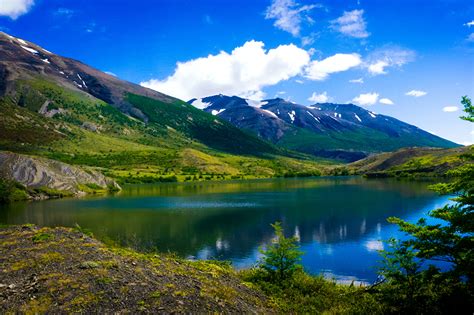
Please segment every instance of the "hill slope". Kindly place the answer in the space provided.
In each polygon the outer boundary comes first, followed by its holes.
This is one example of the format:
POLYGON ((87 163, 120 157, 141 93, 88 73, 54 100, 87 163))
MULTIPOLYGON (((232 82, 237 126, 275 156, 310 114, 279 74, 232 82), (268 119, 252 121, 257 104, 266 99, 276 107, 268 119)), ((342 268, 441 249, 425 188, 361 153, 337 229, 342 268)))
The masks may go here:
POLYGON ((110 248, 79 231, 66 228, 39 228, 28 226, 19 226, 0 229, 0 254, 6 258, 0 261, 0 309, 2 313, 108 313, 209 313, 213 312, 226 313, 273 313, 269 301, 262 293, 246 286, 229 266, 205 261, 191 262, 161 255, 141 254, 125 249, 110 248))
POLYGON ((365 157, 369 153, 391 151, 405 147, 434 147, 449 148, 459 146, 454 143, 431 134, 418 128, 388 116, 377 114, 352 104, 335 104, 327 103, 308 106, 299 105, 279 98, 266 100, 257 102, 233 96, 216 95, 200 99, 194 99, 188 102, 195 106, 226 120, 242 129, 251 130, 261 137, 290 149, 323 157, 328 157, 351 161, 365 157))
POLYGON ((224 120, 199 110, 183 101, 113 77, 74 60, 56 55, 30 42, 0 32, 0 150, 9 150, 15 152, 44 156, 72 164, 86 165, 101 168, 109 175, 124 181, 141 182, 195 178, 205 178, 205 174, 214 174, 220 178, 248 176, 253 177, 266 177, 289 172, 316 172, 319 165, 302 155, 297 156, 236 127, 224 120))
POLYGON ((401 149, 395 152, 378 154, 356 162, 349 165, 348 168, 353 173, 360 174, 364 174, 369 177, 434 177, 445 176, 447 171, 470 161, 463 159, 463 155, 470 154, 474 154, 474 146, 469 147, 463 147, 448 149, 424 148, 407 148, 401 149))

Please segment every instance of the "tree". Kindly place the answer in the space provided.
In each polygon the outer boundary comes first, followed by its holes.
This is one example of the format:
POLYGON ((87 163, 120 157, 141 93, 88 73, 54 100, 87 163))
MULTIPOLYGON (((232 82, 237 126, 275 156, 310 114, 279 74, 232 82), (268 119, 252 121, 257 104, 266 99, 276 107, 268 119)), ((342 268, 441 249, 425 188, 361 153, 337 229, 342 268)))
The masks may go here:
POLYGON ((284 235, 283 229, 280 222, 277 222, 271 225, 275 231, 276 237, 271 245, 264 249, 259 250, 264 255, 260 263, 260 267, 266 271, 271 277, 273 279, 280 281, 290 278, 297 269, 302 267, 298 263, 301 259, 302 252, 299 250, 299 246, 297 244, 297 238, 295 237, 286 238, 284 235))
POLYGON ((466 120, 472 122, 474 122, 474 106, 473 106, 471 101, 467 96, 463 96, 461 102, 461 103, 464 107, 464 112, 465 112, 469 115, 460 117, 461 119, 466 120))
MULTIPOLYGON (((392 243, 392 250, 384 252, 384 266, 381 270, 381 274, 387 279, 390 285, 399 287, 405 294, 408 303, 413 302, 413 296, 430 287, 436 288, 428 293, 444 303, 450 304, 462 297, 461 302, 466 310, 472 313, 474 298, 474 163, 474 155, 471 147, 471 152, 462 156, 468 163, 448 172, 452 179, 450 183, 437 184, 430 187, 441 194, 453 194, 452 203, 430 212, 429 216, 436 219, 439 223, 429 225, 424 217, 416 223, 410 223, 395 217, 388 218, 389 222, 397 224, 401 230, 409 236, 409 240, 392 243), (424 264, 428 264, 435 261, 446 262, 451 266, 447 271, 442 271, 431 263, 428 269, 419 268, 424 264), (414 291, 413 284, 417 284, 418 288, 414 291), (423 286, 419 287, 420 282, 423 286)), ((464 96, 461 102, 467 115, 461 118, 474 123, 474 108, 469 98, 464 96)))

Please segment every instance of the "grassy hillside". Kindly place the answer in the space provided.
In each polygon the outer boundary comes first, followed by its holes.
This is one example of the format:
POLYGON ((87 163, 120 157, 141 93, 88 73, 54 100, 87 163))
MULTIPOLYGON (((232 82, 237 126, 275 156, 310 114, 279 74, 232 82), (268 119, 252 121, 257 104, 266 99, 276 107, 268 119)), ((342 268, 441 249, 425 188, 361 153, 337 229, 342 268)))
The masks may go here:
POLYGON ((445 176, 447 171, 461 165, 470 162, 462 157, 464 154, 474 154, 474 146, 449 149, 415 148, 401 149, 395 152, 386 153, 375 155, 349 165, 348 169, 351 173, 360 174, 364 174, 369 177, 406 177, 410 178, 433 177, 445 176))
POLYGON ((201 111, 184 102, 167 103, 135 94, 128 94, 126 100, 149 118, 145 122, 125 114, 118 109, 83 92, 71 90, 39 77, 31 80, 20 80, 15 83, 15 91, 0 99, 0 149, 33 155, 39 155, 71 164, 89 166, 101 169, 104 173, 123 182, 147 182, 271 177, 298 174, 319 174, 322 164, 331 163, 323 160, 315 161, 301 154, 297 155, 280 149, 250 134, 243 132, 224 121, 201 111))

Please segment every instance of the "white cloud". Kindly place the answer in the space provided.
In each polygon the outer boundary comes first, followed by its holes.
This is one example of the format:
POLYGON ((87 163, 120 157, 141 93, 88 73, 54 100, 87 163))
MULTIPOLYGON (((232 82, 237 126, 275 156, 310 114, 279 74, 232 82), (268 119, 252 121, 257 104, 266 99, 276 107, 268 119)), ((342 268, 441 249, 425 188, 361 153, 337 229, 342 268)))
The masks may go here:
POLYGON ((393 101, 387 98, 382 98, 378 101, 382 104, 388 105, 392 105, 394 104, 393 101))
POLYGON ((308 79, 321 81, 325 79, 329 76, 327 75, 338 72, 346 71, 361 64, 362 63, 360 55, 354 53, 352 54, 336 54, 320 61, 315 60, 311 62, 305 71, 305 75, 308 79))
POLYGON ((473 20, 469 22, 468 22, 465 24, 464 25, 469 27, 474 26, 474 20, 473 20))
POLYGON ((290 33, 296 37, 300 35, 302 21, 306 21, 312 24, 313 20, 306 13, 315 8, 320 6, 318 5, 301 5, 292 0, 273 0, 271 5, 266 10, 265 18, 275 20, 274 26, 280 29, 290 33))
POLYGON ((332 98, 328 96, 326 91, 318 95, 316 92, 313 92, 311 96, 308 99, 308 101, 316 103, 325 103, 331 100, 332 98))
POLYGON ((332 21, 331 22, 331 27, 335 30, 347 36, 358 38, 366 38, 370 35, 366 29, 366 23, 363 17, 364 10, 354 10, 349 12, 345 11, 342 16, 332 21))
POLYGON ((22 15, 27 13, 34 4, 34 0, 1 0, 0 7, 0 16, 7 16, 11 18, 11 19, 15 19, 22 15))
POLYGON ((443 106, 443 111, 446 112, 455 112, 459 110, 460 109, 456 106, 445 106, 444 108, 443 106))
POLYGON ((470 146, 474 144, 474 142, 470 141, 466 141, 461 144, 465 146, 470 146))
POLYGON ((112 76, 116 77, 118 76, 114 73, 110 71, 105 71, 103 72, 112 76))
POLYGON ((379 94, 377 93, 368 93, 364 94, 361 94, 353 99, 352 101, 358 105, 367 106, 376 104, 379 98, 379 94))
POLYGON ((415 53, 413 51, 395 46, 387 46, 377 50, 370 54, 365 62, 365 66, 366 66, 370 74, 375 75, 386 74, 387 72, 386 68, 391 67, 400 67, 409 62, 413 61, 415 57, 415 53))
POLYGON ((427 92, 419 90, 412 90, 406 93, 404 94, 408 96, 419 97, 424 96, 428 93, 427 92))
POLYGON ((474 33, 472 33, 469 35, 468 36, 466 40, 469 41, 474 41, 474 33))
POLYGON ((364 82, 363 78, 361 76, 361 78, 349 80, 350 83, 354 83, 363 84, 364 82))
POLYGON ((242 46, 235 48, 230 54, 222 51, 218 54, 177 63, 174 73, 170 76, 163 80, 153 79, 141 83, 141 85, 174 96, 187 100, 193 98, 198 98, 220 93, 243 96, 247 98, 258 99, 264 98, 264 93, 260 90, 266 86, 270 86, 300 74, 305 66, 309 63, 310 57, 306 51, 293 45, 281 45, 273 49, 265 50, 263 42, 251 40, 247 42, 242 46))

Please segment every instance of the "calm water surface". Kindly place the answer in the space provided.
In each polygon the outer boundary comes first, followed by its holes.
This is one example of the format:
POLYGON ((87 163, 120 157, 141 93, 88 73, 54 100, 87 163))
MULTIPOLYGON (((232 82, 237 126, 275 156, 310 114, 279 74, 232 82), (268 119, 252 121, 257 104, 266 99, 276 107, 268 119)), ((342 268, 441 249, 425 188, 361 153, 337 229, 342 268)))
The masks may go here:
POLYGON ((448 202, 448 197, 441 197, 426 189, 428 183, 403 182, 394 180, 368 180, 356 177, 322 178, 192 183, 127 186, 119 195, 92 198, 55 200, 14 204, 0 208, 0 223, 12 224, 33 223, 43 226, 72 226, 76 224, 93 231, 98 238, 104 239, 109 238, 121 244, 144 250, 170 251, 189 258, 230 260, 238 269, 254 265, 259 256, 258 248, 270 242, 274 236, 270 223, 281 220, 287 234, 296 235, 305 254, 302 262, 307 271, 315 274, 324 273, 340 280, 358 279, 372 282, 376 277, 376 267, 380 258, 377 251, 385 246, 381 241, 393 236, 401 237, 396 227, 386 222, 386 217, 395 216, 414 221, 431 210, 448 202))

